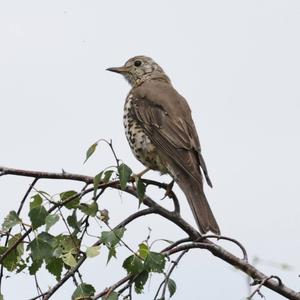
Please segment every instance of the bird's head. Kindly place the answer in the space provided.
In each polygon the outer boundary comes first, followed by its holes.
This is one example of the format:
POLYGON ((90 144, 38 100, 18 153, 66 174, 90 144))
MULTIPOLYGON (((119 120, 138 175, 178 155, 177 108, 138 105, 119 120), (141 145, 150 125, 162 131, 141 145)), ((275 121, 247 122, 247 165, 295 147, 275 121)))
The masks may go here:
POLYGON ((132 87, 137 86, 144 82, 148 80, 157 80, 164 81, 170 84, 170 80, 163 70, 152 58, 145 56, 136 56, 131 58, 126 62, 124 66, 108 68, 107 70, 110 71, 122 74, 129 83, 132 87))

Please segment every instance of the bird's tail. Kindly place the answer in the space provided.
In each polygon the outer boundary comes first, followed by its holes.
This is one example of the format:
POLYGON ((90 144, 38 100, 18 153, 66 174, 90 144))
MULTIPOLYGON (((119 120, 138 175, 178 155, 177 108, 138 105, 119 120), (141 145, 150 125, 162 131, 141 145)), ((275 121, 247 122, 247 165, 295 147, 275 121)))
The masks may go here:
POLYGON ((197 182, 196 182, 190 178, 180 178, 183 180, 178 180, 177 183, 182 190, 186 196, 189 204, 193 213, 194 217, 199 228, 200 232, 204 234, 210 231, 220 236, 220 230, 218 225, 212 212, 205 195, 202 186, 197 182))

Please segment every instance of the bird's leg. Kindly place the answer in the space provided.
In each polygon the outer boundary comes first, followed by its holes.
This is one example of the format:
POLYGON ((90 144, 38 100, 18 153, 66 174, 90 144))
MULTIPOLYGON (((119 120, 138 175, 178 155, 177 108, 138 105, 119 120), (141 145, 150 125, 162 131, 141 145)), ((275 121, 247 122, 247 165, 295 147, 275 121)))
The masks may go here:
POLYGON ((144 174, 150 170, 150 169, 148 166, 147 168, 142 171, 142 172, 135 174, 133 174, 132 179, 133 177, 132 184, 135 189, 135 182, 137 182, 144 174))
POLYGON ((148 167, 147 168, 143 170, 143 171, 139 173, 134 175, 134 177, 139 178, 140 178, 151 169, 148 167))

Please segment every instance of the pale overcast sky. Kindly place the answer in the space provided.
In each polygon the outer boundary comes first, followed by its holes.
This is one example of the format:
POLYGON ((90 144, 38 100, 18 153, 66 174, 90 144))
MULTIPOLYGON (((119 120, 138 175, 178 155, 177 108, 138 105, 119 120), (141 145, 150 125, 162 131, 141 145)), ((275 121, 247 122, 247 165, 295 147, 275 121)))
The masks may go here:
MULTIPOLYGON (((214 188, 205 190, 223 234, 238 239, 247 248, 250 259, 257 257, 265 261, 259 268, 269 274, 278 274, 289 287, 299 290, 299 255, 300 249, 299 226, 300 112, 300 2, 291 0, 213 1, 126 1, 28 0, 2 1, 0 3, 0 65, 1 133, 0 165, 19 168, 54 171, 64 170, 92 175, 115 162, 104 144, 86 165, 82 165, 86 149, 99 138, 112 139, 119 156, 137 172, 142 171, 142 165, 135 160, 125 138, 122 121, 123 102, 130 88, 122 77, 105 71, 106 67, 119 66, 132 56, 143 54, 153 57, 166 71, 176 88, 188 101, 191 107, 214 188), (276 267, 276 263, 284 263, 294 266, 293 270, 286 271, 276 267)), ((195 250, 184 258, 174 274, 178 289, 173 299, 209 300, 226 299, 236 300, 245 299, 248 294, 245 276, 206 252, 195 250)), ((125 239, 134 247, 148 235, 147 227, 151 227, 153 238, 177 239, 185 236, 171 224, 156 217, 148 217, 129 226, 125 239)), ((93 284, 98 292, 125 274, 119 259, 106 267, 104 259, 94 258, 84 268, 84 281, 93 284)), ((21 197, 30 183, 29 179, 2 177, 0 181, 1 208, 0 220, 12 209, 17 209, 21 197)), ((111 191, 102 200, 102 206, 110 210, 112 226, 137 209, 135 200, 111 191)), ((21 274, 5 280, 3 292, 6 300, 27 299, 36 295, 33 279, 21 274)), ((55 193, 79 186, 72 183, 54 183, 42 181, 36 187, 55 193)), ((52 298, 59 300, 69 299, 74 287, 71 281, 52 298)), ((183 194, 179 193, 183 216, 193 224, 193 218, 183 194)), ((152 299, 157 282, 154 278, 139 299, 152 299)), ((47 272, 41 272, 43 289, 55 282, 47 272)), ((263 288, 262 293, 269 299, 275 300, 283 298, 263 288)), ((155 172, 146 176, 160 179, 155 172)), ((167 176, 161 180, 170 181, 167 176)))

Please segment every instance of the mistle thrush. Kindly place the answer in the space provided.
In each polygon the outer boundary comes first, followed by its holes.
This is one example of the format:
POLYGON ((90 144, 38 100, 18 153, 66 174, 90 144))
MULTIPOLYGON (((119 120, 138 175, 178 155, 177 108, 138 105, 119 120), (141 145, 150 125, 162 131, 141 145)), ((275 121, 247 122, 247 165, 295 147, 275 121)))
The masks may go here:
POLYGON ((209 186, 212 186, 201 151, 199 140, 188 103, 173 87, 169 78, 160 66, 150 58, 145 56, 137 56, 130 59, 121 67, 108 68, 107 70, 121 74, 125 77, 132 87, 126 99, 124 110, 124 123, 127 140, 136 158, 148 168, 170 174, 185 194, 201 233, 212 232, 216 234, 220 234, 219 228, 208 203, 203 190, 203 173, 209 186))

